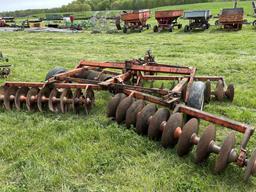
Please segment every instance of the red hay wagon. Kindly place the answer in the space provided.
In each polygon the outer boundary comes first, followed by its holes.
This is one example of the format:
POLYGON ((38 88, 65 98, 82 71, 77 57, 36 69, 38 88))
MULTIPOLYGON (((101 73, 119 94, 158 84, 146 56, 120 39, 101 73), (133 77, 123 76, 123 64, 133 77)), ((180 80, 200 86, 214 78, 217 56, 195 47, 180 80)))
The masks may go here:
MULTIPOLYGON (((151 25, 147 24, 147 21, 150 17, 150 11, 148 10, 138 10, 140 11, 124 12, 123 15, 122 13, 120 18, 124 23, 123 32, 126 33, 130 30, 134 31, 136 30, 140 32, 145 28, 148 29, 151 27, 149 26, 151 25)), ((119 29, 121 29, 120 23, 120 19, 118 22, 118 19, 116 22, 118 30, 119 29)))
POLYGON ((156 11, 155 15, 155 19, 158 21, 158 25, 155 25, 153 31, 156 32, 161 32, 163 30, 169 30, 167 31, 172 32, 174 27, 177 26, 179 30, 182 26, 182 24, 178 24, 177 19, 183 15, 183 10, 168 10, 166 11, 156 11))
POLYGON ((224 29, 237 30, 243 29, 242 28, 242 26, 244 22, 244 12, 243 8, 233 8, 231 9, 223 9, 220 15, 219 20, 215 23, 218 24, 224 27, 224 29))

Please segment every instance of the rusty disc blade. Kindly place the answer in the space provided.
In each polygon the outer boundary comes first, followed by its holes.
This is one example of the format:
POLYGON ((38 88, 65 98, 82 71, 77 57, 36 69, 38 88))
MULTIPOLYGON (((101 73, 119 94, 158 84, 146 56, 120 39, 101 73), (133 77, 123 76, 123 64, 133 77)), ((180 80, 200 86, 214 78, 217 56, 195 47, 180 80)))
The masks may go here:
POLYGON ((51 92, 51 90, 47 87, 45 87, 41 89, 38 94, 37 103, 38 108, 40 112, 42 112, 48 108, 49 96, 51 92))
POLYGON ((235 89, 233 84, 229 84, 231 85, 228 85, 227 92, 226 90, 225 94, 228 99, 228 101, 229 99, 232 103, 234 99, 235 89))
POLYGON ((53 89, 52 90, 49 96, 49 100, 48 104, 49 110, 55 113, 58 113, 60 110, 60 102, 55 100, 58 99, 59 99, 61 94, 60 91, 55 88, 53 89))
POLYGON ((210 102, 211 98, 211 81, 208 80, 205 84, 205 102, 208 103, 210 102))
POLYGON ((90 112, 93 107, 95 103, 95 97, 93 89, 90 87, 89 87, 85 90, 84 94, 85 98, 85 102, 84 104, 85 110, 87 114, 90 112))
POLYGON ((118 124, 122 123, 125 120, 126 116, 127 109, 130 107, 134 100, 134 98, 132 97, 127 97, 123 99, 118 106, 116 112, 116 118, 115 118, 118 124))
POLYGON ((26 104, 28 111, 35 111, 37 108, 37 97, 40 90, 37 88, 32 88, 28 91, 26 99, 26 104))
POLYGON ((126 95, 122 93, 118 93, 120 94, 117 94, 113 97, 112 98, 108 104, 107 107, 107 117, 115 117, 116 111, 117 108, 121 100, 123 100, 126 96, 126 95))
POLYGON ((60 97, 60 109, 62 113, 65 113, 69 111, 72 107, 73 106, 72 103, 67 102, 68 99, 73 99, 73 94, 71 90, 72 89, 64 89, 60 97))
POLYGON ((29 90, 29 88, 27 87, 21 87, 21 89, 20 87, 16 93, 15 98, 15 105, 17 110, 20 111, 22 108, 24 103, 25 105, 26 103, 26 97, 29 90))
POLYGON ((127 129, 128 127, 129 129, 131 125, 135 126, 136 125, 136 121, 137 113, 141 111, 145 105, 145 102, 142 100, 138 100, 134 102, 129 108, 126 113, 126 117, 125 121, 127 129))
POLYGON ((0 86, 0 109, 5 107, 4 106, 4 104, 3 106, 4 102, 4 87, 2 86, 0 86))
POLYGON ((229 162, 229 156, 231 151, 234 147, 235 143, 235 135, 232 131, 227 137, 224 142, 222 146, 219 154, 218 155, 217 159, 215 163, 215 167, 214 170, 216 174, 221 173, 219 172, 224 171, 227 166, 229 162))
POLYGON ((175 131, 178 127, 181 128, 184 126, 183 115, 182 113, 175 113, 171 115, 171 116, 167 122, 165 127, 164 128, 161 139, 161 143, 163 147, 167 148, 168 147, 173 147, 177 144, 178 140, 178 138, 175 138, 175 131))
POLYGON ((74 92, 72 106, 75 113, 78 114, 84 109, 82 103, 79 101, 83 99, 83 93, 81 89, 76 89, 75 94, 74 92))
POLYGON ((216 99, 219 101, 223 101, 225 92, 224 91, 224 86, 222 81, 220 80, 219 80, 216 87, 215 93, 216 95, 216 99))
POLYGON ((15 104, 15 96, 18 89, 18 87, 9 87, 5 89, 4 94, 4 105, 6 110, 12 110, 15 104))
POLYGON ((247 181, 248 181, 248 180, 251 175, 255 175, 254 174, 256 170, 255 171, 256 156, 256 150, 255 150, 252 155, 247 164, 246 170, 245 171, 244 180, 247 181))
POLYGON ((177 144, 177 152, 179 156, 182 156, 186 155, 191 151, 193 147, 193 143, 191 142, 191 138, 193 134, 197 134, 198 130, 198 120, 195 118, 193 118, 186 123, 183 128, 182 134, 181 134, 177 144))
POLYGON ((145 106, 137 115, 136 120, 137 118, 136 127, 136 132, 139 134, 147 134, 148 130, 148 123, 149 117, 154 115, 157 110, 157 108, 155 104, 149 104, 145 106))
POLYGON ((196 152, 196 156, 195 159, 196 163, 201 163, 207 159, 210 153, 209 148, 209 144, 210 146, 211 141, 215 141, 216 137, 216 130, 214 126, 211 125, 206 128, 206 129, 203 133, 203 134, 200 138, 199 142, 197 146, 196 152))
POLYGON ((161 137, 162 133, 160 129, 160 126, 162 122, 167 121, 170 115, 170 111, 165 108, 160 108, 162 109, 158 109, 158 110, 153 116, 150 120, 148 130, 148 137, 153 140, 159 140, 161 137))

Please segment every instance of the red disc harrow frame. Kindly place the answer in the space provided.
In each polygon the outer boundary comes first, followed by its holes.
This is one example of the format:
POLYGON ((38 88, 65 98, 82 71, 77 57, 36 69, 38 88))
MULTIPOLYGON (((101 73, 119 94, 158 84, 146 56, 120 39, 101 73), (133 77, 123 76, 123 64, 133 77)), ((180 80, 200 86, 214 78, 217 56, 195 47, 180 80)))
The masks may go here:
POLYGON ((140 134, 147 134, 151 140, 160 140, 163 147, 173 147, 177 145, 177 152, 179 156, 183 156, 189 153, 195 144, 197 146, 195 160, 198 163, 205 161, 211 153, 217 154, 217 158, 214 169, 217 174, 222 171, 232 162, 241 167, 245 167, 245 180, 256 173, 256 151, 249 159, 246 148, 247 144, 255 129, 248 125, 202 111, 204 104, 209 102, 213 99, 220 101, 225 101, 232 102, 234 95, 234 87, 232 84, 227 86, 223 77, 213 76, 196 76, 196 67, 185 67, 160 64, 156 63, 153 57, 149 51, 143 59, 135 59, 122 62, 108 62, 82 61, 74 69, 60 73, 55 70, 55 74, 52 73, 45 83, 31 82, 7 82, 2 85, 0 92, 0 105, 7 110, 11 110, 15 108, 21 110, 25 108, 31 111, 37 110, 42 111, 47 110, 65 113, 72 110, 76 113, 83 113, 88 114, 95 103, 94 91, 105 90, 115 94, 109 103, 107 109, 107 115, 119 123, 125 122, 127 127, 135 127, 136 132, 140 134), (220 147, 216 142, 216 129, 214 125, 225 127, 232 130, 220 147), (199 125, 199 119, 211 123, 205 130, 200 137, 198 133, 199 125), (243 138, 239 150, 235 150, 235 133, 239 133, 243 134, 243 138), (168 82, 168 86, 172 82, 178 82, 171 88, 164 88, 164 86, 154 86, 158 83, 168 82), (212 83, 216 84, 215 90, 211 91, 212 83))

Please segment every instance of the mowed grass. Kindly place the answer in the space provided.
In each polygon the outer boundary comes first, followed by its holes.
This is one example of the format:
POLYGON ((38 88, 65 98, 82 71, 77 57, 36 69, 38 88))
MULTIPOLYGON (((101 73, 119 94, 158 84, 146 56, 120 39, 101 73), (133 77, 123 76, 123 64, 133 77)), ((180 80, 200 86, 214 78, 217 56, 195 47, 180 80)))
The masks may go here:
MULTIPOLYGON (((96 96, 96 105, 88 116, 70 114, 32 113, 11 111, 13 112, 0 111, 0 191, 232 191, 255 191, 256 179, 252 178, 247 184, 242 181, 244 170, 232 164, 220 175, 214 175, 212 171, 217 156, 212 154, 207 162, 201 166, 194 164, 194 151, 184 158, 177 157, 175 149, 163 149, 160 144, 149 140, 145 137, 139 136, 132 130, 127 130, 124 125, 119 125, 105 117, 107 103, 112 96, 107 92, 98 92, 96 96)), ((71 69, 82 59, 102 61, 123 61, 127 59, 142 57, 147 49, 151 48, 159 63, 198 67, 198 75, 224 76, 227 83, 234 83, 236 88, 235 99, 233 103, 225 103, 213 102, 205 107, 206 111, 231 118, 255 126, 256 124, 256 77, 256 63, 255 46, 256 30, 251 26, 245 26, 241 32, 227 32, 218 30, 214 27, 207 31, 186 34, 177 30, 173 33, 166 33, 156 34, 150 31, 130 34, 101 34, 93 35, 88 32, 76 34, 32 33, 21 32, 0 34, 0 50, 9 56, 10 62, 13 66, 11 76, 6 80, 11 81, 43 81, 48 70, 56 66, 61 66, 71 69)), ((218 126, 218 134, 217 141, 220 146, 229 130, 218 126)), ((249 142, 250 155, 256 146, 256 140, 254 135, 249 142)), ((236 147, 238 150, 242 135, 236 132, 236 147)), ((208 8, 220 7, 219 2, 215 4, 207 4, 208 8)), ((200 134, 208 123, 202 122, 200 134)), ((198 6, 194 4, 191 8, 198 6)), ((249 2, 245 5, 249 7, 249 2)), ((184 25, 187 21, 182 21, 184 25)), ((153 19, 149 22, 154 23, 153 19)))

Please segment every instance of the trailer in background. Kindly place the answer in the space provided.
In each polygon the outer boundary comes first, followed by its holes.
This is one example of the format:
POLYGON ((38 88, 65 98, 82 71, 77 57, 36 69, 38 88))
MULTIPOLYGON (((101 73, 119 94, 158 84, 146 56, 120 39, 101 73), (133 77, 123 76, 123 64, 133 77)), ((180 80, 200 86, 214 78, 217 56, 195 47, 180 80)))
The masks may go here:
POLYGON ((144 28, 149 29, 151 25, 147 24, 147 21, 150 17, 150 11, 148 10, 138 10, 140 11, 125 12, 119 17, 116 18, 116 26, 118 30, 122 30, 123 29, 123 32, 126 33, 129 31, 137 31, 141 32, 144 28), (123 28, 121 26, 121 19, 124 23, 124 24, 123 28))
POLYGON ((179 24, 177 20, 177 19, 183 15, 183 10, 170 10, 166 11, 156 11, 155 15, 155 19, 158 21, 158 25, 155 25, 153 31, 156 32, 161 32, 163 30, 169 30, 167 31, 172 32, 174 27, 178 27, 178 29, 182 28, 182 24, 179 24))
POLYGON ((209 28, 210 27, 209 20, 212 16, 210 10, 195 10, 193 11, 185 11, 184 14, 184 18, 189 20, 189 25, 186 25, 184 28, 184 32, 189 32, 195 30, 205 30, 209 28))
POLYGON ((219 19, 215 24, 220 26, 224 28, 224 29, 233 30, 241 30, 244 22, 244 9, 242 8, 225 8, 227 9, 223 9, 220 14, 219 19))

